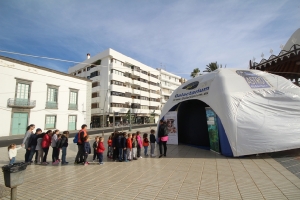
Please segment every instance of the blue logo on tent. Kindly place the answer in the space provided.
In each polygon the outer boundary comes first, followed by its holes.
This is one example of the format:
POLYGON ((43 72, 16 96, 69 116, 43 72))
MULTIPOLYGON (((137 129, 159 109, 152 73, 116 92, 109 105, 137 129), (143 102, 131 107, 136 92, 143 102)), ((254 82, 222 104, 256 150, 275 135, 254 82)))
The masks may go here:
POLYGON ((191 90, 196 88, 199 84, 199 83, 200 82, 196 81, 194 82, 193 82, 183 87, 182 89, 191 90))

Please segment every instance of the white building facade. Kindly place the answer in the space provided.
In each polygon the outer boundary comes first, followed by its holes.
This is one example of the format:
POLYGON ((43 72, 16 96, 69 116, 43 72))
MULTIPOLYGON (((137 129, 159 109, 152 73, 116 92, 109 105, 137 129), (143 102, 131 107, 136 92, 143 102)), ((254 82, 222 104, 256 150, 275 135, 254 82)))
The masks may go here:
POLYGON ((162 69, 157 69, 160 73, 161 98, 161 103, 162 109, 168 100, 172 93, 184 82, 185 82, 185 79, 181 78, 181 77, 174 74, 166 71, 162 69))
POLYGON ((93 57, 89 58, 89 53, 86 61, 68 69, 68 73, 76 76, 88 78, 93 81, 92 86, 92 101, 91 105, 92 119, 94 126, 98 127, 107 126, 113 122, 113 115, 117 113, 115 116, 115 122, 125 124, 129 123, 129 116, 131 116, 131 123, 156 123, 161 112, 162 107, 161 102, 160 71, 124 55, 112 49, 107 49, 107 50, 93 57))
POLYGON ((1 68, 0 78, 1 82, 0 103, 1 108, 0 113, 2 130, 0 136, 20 135, 26 133, 26 127, 30 124, 35 124, 36 128, 41 128, 42 130, 57 129, 61 131, 70 130, 79 130, 82 124, 89 124, 91 115, 91 89, 92 81, 82 78, 72 76, 61 72, 5 57, 0 56, 0 70, 1 68))

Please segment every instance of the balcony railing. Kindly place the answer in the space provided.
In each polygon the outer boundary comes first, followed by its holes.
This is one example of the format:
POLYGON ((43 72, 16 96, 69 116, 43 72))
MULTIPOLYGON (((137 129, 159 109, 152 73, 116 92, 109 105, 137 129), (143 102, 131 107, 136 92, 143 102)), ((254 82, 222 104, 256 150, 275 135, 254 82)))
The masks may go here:
POLYGON ((15 99, 9 98, 7 103, 8 107, 26 108, 34 108, 36 105, 36 100, 20 99, 15 99))
POLYGON ((46 102, 46 109, 58 109, 58 103, 56 102, 46 102))
POLYGON ((78 105, 76 104, 69 104, 69 110, 78 110, 78 105))

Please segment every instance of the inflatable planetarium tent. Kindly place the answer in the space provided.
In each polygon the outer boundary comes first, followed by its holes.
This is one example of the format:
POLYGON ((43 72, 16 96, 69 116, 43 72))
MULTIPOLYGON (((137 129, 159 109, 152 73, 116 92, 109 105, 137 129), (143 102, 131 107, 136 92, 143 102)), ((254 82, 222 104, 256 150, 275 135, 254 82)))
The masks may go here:
POLYGON ((160 118, 166 120, 169 128, 169 144, 183 143, 193 145, 206 147, 218 152, 226 156, 239 156, 270 152, 300 148, 300 88, 285 78, 265 72, 254 70, 219 69, 215 71, 204 75, 202 75, 188 81, 175 90, 163 108, 160 118))

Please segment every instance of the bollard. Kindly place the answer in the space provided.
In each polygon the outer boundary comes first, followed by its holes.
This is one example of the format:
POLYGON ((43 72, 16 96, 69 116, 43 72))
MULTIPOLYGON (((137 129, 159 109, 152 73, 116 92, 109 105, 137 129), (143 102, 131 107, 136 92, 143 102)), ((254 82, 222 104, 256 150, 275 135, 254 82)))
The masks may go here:
POLYGON ((102 137, 104 137, 104 131, 102 131, 102 137))
POLYGON ((12 165, 6 165, 2 167, 2 169, 4 177, 5 186, 11 188, 11 200, 16 200, 17 198, 17 186, 23 184, 25 171, 27 167, 27 164, 25 163, 16 163, 12 165))

